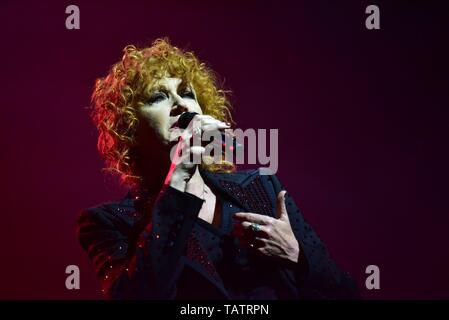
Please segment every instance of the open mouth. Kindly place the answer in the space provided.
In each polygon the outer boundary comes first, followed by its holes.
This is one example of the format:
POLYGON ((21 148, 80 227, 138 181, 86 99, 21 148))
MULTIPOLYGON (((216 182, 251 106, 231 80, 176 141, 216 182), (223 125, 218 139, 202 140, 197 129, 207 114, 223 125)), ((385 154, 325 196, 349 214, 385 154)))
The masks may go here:
POLYGON ((176 128, 180 127, 179 126, 178 119, 179 121, 179 115, 177 116, 173 116, 169 118, 169 128, 170 130, 176 128))
POLYGON ((187 112, 184 112, 175 117, 172 118, 174 119, 170 119, 170 122, 174 121, 173 122, 170 127, 170 129, 177 128, 179 128, 179 121, 182 115, 186 113, 187 112))
POLYGON ((170 129, 176 128, 179 127, 177 119, 176 121, 174 121, 170 127, 170 129))

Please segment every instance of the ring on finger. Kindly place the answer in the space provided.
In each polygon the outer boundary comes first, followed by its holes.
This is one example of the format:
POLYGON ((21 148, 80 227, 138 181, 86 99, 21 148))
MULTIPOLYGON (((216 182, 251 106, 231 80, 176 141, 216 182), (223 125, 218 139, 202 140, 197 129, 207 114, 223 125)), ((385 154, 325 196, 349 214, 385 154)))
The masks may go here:
POLYGON ((196 135, 200 135, 201 133, 201 128, 200 127, 196 127, 195 129, 194 127, 194 134, 196 135))
POLYGON ((256 233, 260 231, 260 224, 254 223, 252 223, 251 226, 252 231, 255 233, 256 233))

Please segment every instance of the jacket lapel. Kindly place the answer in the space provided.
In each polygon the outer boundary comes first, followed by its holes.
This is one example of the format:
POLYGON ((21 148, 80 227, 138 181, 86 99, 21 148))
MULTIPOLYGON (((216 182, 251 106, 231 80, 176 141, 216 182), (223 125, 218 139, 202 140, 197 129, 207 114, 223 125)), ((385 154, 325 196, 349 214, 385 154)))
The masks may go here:
POLYGON ((275 211, 276 205, 275 201, 276 197, 267 182, 266 176, 261 176, 258 170, 252 171, 243 171, 235 173, 212 173, 204 171, 200 171, 203 177, 216 191, 221 193, 229 200, 248 212, 252 212, 271 216, 275 216, 275 211))
MULTIPOLYGON (((273 216, 275 213, 275 201, 276 197, 272 188, 267 182, 266 176, 261 176, 258 170, 248 171, 242 171, 234 173, 212 173, 207 171, 201 170, 201 175, 209 185, 227 199, 246 211, 273 216)), ((206 252, 194 235, 191 235, 188 240, 187 251, 184 262, 189 266, 196 270, 217 287, 225 296, 229 298, 221 279, 217 273, 212 263, 207 256, 206 252)), ((130 203, 129 207, 132 207, 132 199, 127 199, 130 203)), ((128 193, 127 198, 131 198, 131 193, 128 193)), ((137 206, 136 200, 133 206, 137 206)))

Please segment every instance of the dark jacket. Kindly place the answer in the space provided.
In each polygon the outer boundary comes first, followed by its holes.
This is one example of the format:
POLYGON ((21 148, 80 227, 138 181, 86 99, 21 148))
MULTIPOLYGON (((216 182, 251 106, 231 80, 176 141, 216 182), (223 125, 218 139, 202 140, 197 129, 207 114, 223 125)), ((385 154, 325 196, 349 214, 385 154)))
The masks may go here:
MULTIPOLYGON (((170 299, 187 298, 232 299, 214 264, 209 258, 203 244, 197 239, 193 230, 203 201, 194 195, 182 192, 170 187, 165 187, 153 202, 152 210, 146 210, 143 206, 145 195, 129 193, 121 202, 108 203, 82 211, 78 221, 78 235, 80 243, 87 252, 94 265, 106 296, 115 299, 170 299), (181 283, 187 279, 190 285, 181 287, 181 283)), ((299 263, 288 265, 271 263, 271 271, 275 280, 275 298, 280 299, 352 299, 357 297, 357 290, 349 274, 342 272, 330 258, 325 246, 304 218, 291 197, 287 193, 286 206, 293 231, 301 248, 299 263)), ((259 171, 214 174, 202 171, 201 175, 225 205, 223 215, 243 211, 275 216, 277 195, 283 188, 276 176, 259 175, 259 171)), ((250 297, 264 300, 264 294, 250 297)), ((261 263, 255 266, 262 269, 267 263, 261 263)))

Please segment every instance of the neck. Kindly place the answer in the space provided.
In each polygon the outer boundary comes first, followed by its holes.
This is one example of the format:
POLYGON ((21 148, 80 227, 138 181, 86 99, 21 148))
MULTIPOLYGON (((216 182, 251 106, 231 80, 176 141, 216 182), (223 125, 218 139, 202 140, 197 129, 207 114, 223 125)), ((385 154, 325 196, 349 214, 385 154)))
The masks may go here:
MULTIPOLYGON (((155 194, 159 193, 163 186, 165 179, 170 167, 170 163, 164 164, 160 163, 156 165, 153 161, 153 163, 146 166, 142 166, 140 171, 142 172, 143 181, 140 187, 143 189, 148 190, 150 194, 155 194)), ((208 188, 200 173, 199 166, 197 166, 194 173, 191 177, 186 186, 186 192, 193 194, 198 197, 203 198, 205 190, 208 188)))
POLYGON ((163 186, 164 181, 170 167, 170 161, 163 161, 163 159, 159 159, 153 156, 154 157, 149 156, 140 158, 138 165, 138 170, 139 174, 142 178, 142 182, 139 187, 147 190, 152 194, 156 194, 160 191, 163 186))
POLYGON ((195 172, 192 176, 187 184, 186 188, 186 192, 190 193, 200 198, 204 198, 204 193, 207 187, 200 173, 199 168, 197 165, 195 172))

